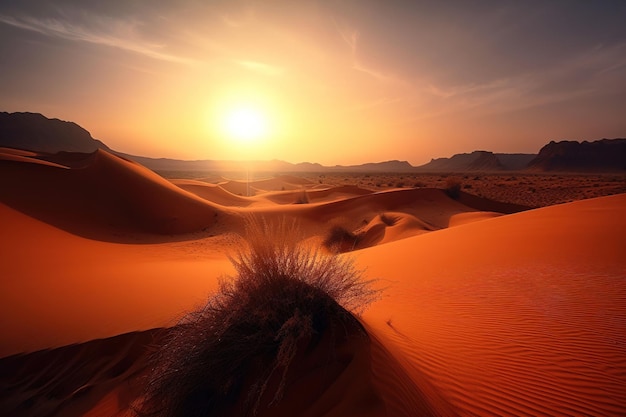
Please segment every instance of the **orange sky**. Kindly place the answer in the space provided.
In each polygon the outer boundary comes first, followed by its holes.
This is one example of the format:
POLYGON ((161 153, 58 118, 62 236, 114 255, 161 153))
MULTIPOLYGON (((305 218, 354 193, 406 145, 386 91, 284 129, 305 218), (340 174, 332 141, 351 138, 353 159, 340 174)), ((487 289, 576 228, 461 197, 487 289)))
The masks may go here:
POLYGON ((584 2, 525 2, 483 1, 469 2, 281 1, 216 1, 212 2, 174 1, 89 5, 77 0, 46 2, 6 2, 0 5, 0 111, 30 111, 78 123, 115 150, 145 156, 190 159, 279 159, 291 162, 317 162, 327 165, 401 159, 418 166, 433 158, 481 149, 497 152, 536 152, 550 140, 626 137, 626 28, 626 3, 622 1, 584 2), (253 107, 263 114, 268 128, 262 140, 244 146, 232 140, 221 126, 228 108, 253 107))

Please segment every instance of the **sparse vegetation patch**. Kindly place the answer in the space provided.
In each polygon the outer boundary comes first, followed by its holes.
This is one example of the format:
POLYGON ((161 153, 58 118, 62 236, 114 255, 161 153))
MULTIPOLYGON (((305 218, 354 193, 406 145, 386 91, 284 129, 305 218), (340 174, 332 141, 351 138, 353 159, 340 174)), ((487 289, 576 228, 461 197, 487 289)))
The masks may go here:
POLYGON ((324 335, 337 343, 351 333, 357 332, 366 338, 365 332, 352 313, 358 314, 379 295, 348 258, 325 254, 301 243, 296 226, 284 223, 274 224, 251 220, 247 237, 247 247, 231 258, 237 274, 221 281, 217 292, 202 309, 190 314, 171 330, 171 336, 156 354, 144 402, 138 408, 138 414, 144 416, 159 416, 254 415, 260 410, 269 409, 280 401, 285 391, 288 374, 296 355, 314 349, 324 335))

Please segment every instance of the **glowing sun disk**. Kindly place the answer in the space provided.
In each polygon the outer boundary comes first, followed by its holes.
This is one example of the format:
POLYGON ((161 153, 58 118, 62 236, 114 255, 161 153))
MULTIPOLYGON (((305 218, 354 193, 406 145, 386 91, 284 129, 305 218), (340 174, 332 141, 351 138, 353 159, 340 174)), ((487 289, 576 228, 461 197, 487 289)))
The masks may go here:
POLYGON ((263 113, 253 108, 239 108, 229 112, 224 119, 224 129, 226 134, 232 139, 244 142, 248 142, 260 139, 266 135, 268 130, 268 125, 267 120, 263 113))

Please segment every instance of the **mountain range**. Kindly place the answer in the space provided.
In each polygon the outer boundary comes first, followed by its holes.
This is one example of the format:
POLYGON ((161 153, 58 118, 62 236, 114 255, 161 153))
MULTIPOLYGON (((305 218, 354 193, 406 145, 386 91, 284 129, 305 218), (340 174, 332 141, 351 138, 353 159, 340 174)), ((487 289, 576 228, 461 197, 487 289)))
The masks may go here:
POLYGON ((413 166, 406 161, 395 160, 357 165, 348 165, 324 166, 320 164, 307 162, 295 164, 279 160, 263 161, 183 160, 164 158, 155 158, 126 154, 112 149, 100 140, 94 139, 87 130, 75 123, 56 119, 50 119, 38 113, 14 113, 0 112, 0 147, 14 148, 44 153, 72 152, 89 153, 102 149, 137 162, 155 171, 200 171, 233 172, 248 169, 258 172, 448 172, 463 172, 476 171, 486 172, 531 170, 532 171, 572 171, 587 172, 620 171, 626 170, 626 139, 607 139, 591 142, 562 141, 558 142, 552 141, 543 147, 538 154, 515 154, 497 153, 481 150, 468 153, 457 154, 449 158, 432 159, 429 163, 419 166, 413 166))

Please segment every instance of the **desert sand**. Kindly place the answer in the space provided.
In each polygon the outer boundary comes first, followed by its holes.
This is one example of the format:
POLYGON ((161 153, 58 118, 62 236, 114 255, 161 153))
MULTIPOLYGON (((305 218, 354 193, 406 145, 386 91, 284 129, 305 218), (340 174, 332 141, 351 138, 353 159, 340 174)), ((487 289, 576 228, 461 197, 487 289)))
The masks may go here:
POLYGON ((625 415, 626 406, 626 193, 531 209, 521 203, 471 195, 471 186, 454 199, 437 187, 388 187, 382 190, 357 184, 323 184, 314 179, 284 175, 247 182, 223 178, 213 183, 189 179, 168 180, 139 165, 100 150, 92 155, 55 157, 0 148, 0 416, 131 416, 133 403, 140 401, 149 357, 174 325, 189 312, 202 307, 218 286, 218 279, 235 271, 227 257, 240 247, 246 217, 296 220, 308 243, 320 246, 334 227, 345 231, 335 256, 350 257, 383 292, 358 318, 369 336, 336 346, 339 362, 327 369, 309 368, 305 358, 290 377, 292 383, 281 403, 263 415, 342 416, 495 415, 625 415), (319 379, 325 383, 314 393, 306 388, 319 379))

